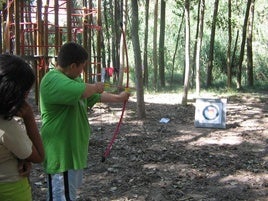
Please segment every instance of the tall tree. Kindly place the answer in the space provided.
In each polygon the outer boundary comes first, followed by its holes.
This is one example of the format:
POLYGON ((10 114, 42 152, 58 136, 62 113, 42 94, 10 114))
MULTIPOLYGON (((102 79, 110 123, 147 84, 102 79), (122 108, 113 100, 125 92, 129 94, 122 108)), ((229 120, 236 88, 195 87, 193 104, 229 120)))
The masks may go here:
MULTIPOLYGON (((88 75, 92 75, 93 73, 93 68, 95 67, 95 63, 93 66, 92 63, 94 63, 95 59, 92 60, 92 56, 94 52, 93 51, 94 44, 92 38, 93 40, 93 31, 90 29, 89 28, 88 35, 88 43, 87 47, 88 47, 89 60, 88 75)), ((86 18, 88 19, 88 24, 93 24, 93 17, 94 16, 90 15, 86 18)), ((89 0, 88 4, 88 8, 91 10, 93 5, 92 4, 92 0, 89 0)), ((88 76, 88 82, 91 83, 93 82, 93 78, 92 76, 88 76)), ((55 11, 57 8, 57 14, 59 11, 59 7, 58 2, 55 6, 55 11)), ((57 37, 60 38, 60 35, 57 37)))
POLYGON ((174 71, 175 61, 178 49, 180 38, 182 26, 184 21, 185 9, 183 9, 183 13, 181 19, 182 19, 180 23, 178 33, 176 38, 176 42, 175 49, 172 60, 171 78, 170 83, 171 81, 171 85, 173 85, 174 71))
MULTIPOLYGON (((125 59, 124 61, 125 56, 124 43, 123 34, 121 34, 120 49, 120 64, 119 75, 118 86, 119 86, 123 87, 122 86, 124 75, 125 69, 124 71, 125 67, 125 59)), ((126 30, 127 25, 128 11, 128 5, 127 0, 123 0, 123 23, 122 21, 123 30, 126 30)))
MULTIPOLYGON (((112 59, 111 64, 112 64, 111 67, 113 67, 115 71, 116 71, 116 64, 117 66, 116 59, 116 51, 117 53, 116 44, 116 27, 115 18, 113 17, 116 9, 113 3, 113 0, 109 0, 110 10, 109 9, 110 13, 111 19, 110 17, 111 23, 111 57, 112 59)), ((115 72, 114 71, 114 76, 113 80, 116 80, 116 72, 115 72)))
POLYGON ((227 56, 227 87, 229 87, 230 88, 232 84, 232 74, 231 57, 231 53, 232 37, 232 19, 231 21, 232 17, 232 4, 231 0, 228 0, 228 39, 227 56))
POLYGON ((247 2, 247 6, 245 15, 243 29, 242 36, 242 40, 240 49, 240 53, 238 66, 237 79, 237 89, 241 89, 242 85, 241 83, 242 73, 242 68, 244 56, 244 52, 246 39, 248 23, 249 13, 251 4, 251 0, 248 0, 247 2))
POLYGON ((137 92, 137 115, 139 119, 145 118, 146 114, 145 113, 144 92, 143 87, 142 65, 141 56, 140 43, 138 31, 139 29, 139 19, 138 12, 139 14, 137 0, 133 0, 131 1, 132 5, 132 27, 131 31, 132 35, 132 41, 134 53, 135 65, 136 86, 137 92))
POLYGON ((236 37, 235 41, 232 55, 231 64, 231 68, 233 71, 234 66, 236 66, 236 56, 237 50, 238 46, 237 48, 238 44, 239 34, 239 30, 236 31, 236 35, 235 39, 236 37))
POLYGON ((145 85, 148 89, 148 56, 147 52, 148 48, 148 27, 149 11, 149 0, 146 0, 145 7, 145 21, 144 38, 144 46, 143 63, 143 67, 144 73, 143 77, 144 87, 145 85))
POLYGON ((255 0, 252 0, 250 8, 250 13, 248 22, 248 26, 247 43, 247 64, 248 82, 248 86, 252 86, 254 85, 253 70, 253 56, 252 39, 253 30, 254 12, 254 6, 255 0))
POLYGON ((197 26, 196 27, 196 31, 194 41, 193 59, 193 62, 191 64, 192 74, 191 78, 191 82, 190 86, 193 87, 194 85, 195 74, 196 58, 197 45, 197 41, 199 34, 200 14, 200 8, 201 4, 200 0, 198 0, 197 18, 196 22, 197 26))
MULTIPOLYGON (((107 57, 101 59, 105 60, 106 66, 111 67, 111 49, 110 42, 111 38, 110 31, 110 27, 109 29, 110 25, 108 20, 108 16, 109 14, 108 9, 107 9, 109 5, 107 1, 108 0, 104 0, 106 1, 103 1, 103 10, 104 8, 103 17, 104 15, 103 19, 104 23, 103 30, 106 30, 102 32, 104 32, 104 36, 103 40, 107 42, 105 43, 107 48, 106 47, 107 53, 107 57)), ((109 79, 109 75, 108 75, 105 77, 109 79)))
POLYGON ((115 0, 115 1, 110 0, 111 11, 112 11, 111 15, 113 19, 112 22, 112 34, 113 32, 112 41, 112 58, 114 70, 114 81, 118 81, 119 71, 120 61, 119 52, 119 48, 121 35, 120 30, 120 26, 119 26, 122 21, 121 9, 119 0, 115 0))
POLYGON ((212 22, 211 35, 210 41, 209 58, 207 68, 207 81, 206 83, 208 87, 210 87, 212 83, 213 77, 212 73, 214 57, 214 46, 215 36, 216 26, 218 10, 219 0, 215 0, 214 6, 214 10, 212 22))
POLYGON ((184 85, 184 91, 182 99, 182 105, 187 105, 188 93, 189 82, 190 68, 190 16, 189 11, 190 13, 190 0, 185 0, 185 68, 184 85))
MULTIPOLYGON (((101 45, 103 41, 102 40, 102 36, 100 31, 98 31, 97 34, 97 81, 101 81, 101 45)), ((101 9, 98 9, 97 19, 97 23, 100 27, 102 26, 101 13, 101 9)), ((98 0, 98 8, 101 8, 101 0, 98 0)))
POLYGON ((154 13, 154 23, 153 40, 153 59, 154 73, 153 86, 156 91, 157 87, 157 83, 158 73, 157 74, 158 70, 158 61, 157 57, 158 59, 157 42, 157 32, 158 28, 157 30, 158 22, 158 0, 155 0, 154 13))
POLYGON ((195 62, 196 70, 196 94, 199 95, 200 93, 200 54, 202 45, 203 31, 204 22, 205 4, 205 0, 200 0, 199 3, 198 26, 198 32, 196 46, 195 62))
POLYGON ((165 20, 166 4, 166 0, 161 0, 161 4, 160 21, 160 27, 159 44, 159 73, 160 83, 160 87, 165 87, 165 20))

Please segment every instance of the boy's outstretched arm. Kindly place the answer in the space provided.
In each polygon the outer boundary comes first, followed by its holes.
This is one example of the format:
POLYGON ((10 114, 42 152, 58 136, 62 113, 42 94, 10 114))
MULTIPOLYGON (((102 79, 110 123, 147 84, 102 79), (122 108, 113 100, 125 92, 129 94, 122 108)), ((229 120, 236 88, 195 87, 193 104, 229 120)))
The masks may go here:
POLYGON ((127 101, 130 95, 130 93, 126 92, 122 92, 119 94, 114 94, 106 92, 103 92, 101 95, 101 102, 105 103, 112 102, 122 102, 127 101))
POLYGON ((104 83, 100 82, 98 82, 94 84, 86 84, 86 87, 84 93, 82 94, 82 98, 87 98, 91 96, 96 93, 102 93, 104 90, 104 83))

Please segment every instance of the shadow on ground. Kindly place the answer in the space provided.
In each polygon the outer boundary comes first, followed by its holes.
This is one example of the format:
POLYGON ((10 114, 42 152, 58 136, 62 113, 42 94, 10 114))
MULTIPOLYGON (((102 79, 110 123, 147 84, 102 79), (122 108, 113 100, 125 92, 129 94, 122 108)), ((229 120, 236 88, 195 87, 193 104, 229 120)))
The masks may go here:
MULTIPOLYGON (((110 105, 99 104, 90 112, 89 119, 92 126, 92 135, 90 140, 88 168, 85 170, 84 183, 80 191, 78 200, 107 201, 113 200, 122 201, 130 200, 145 201, 160 201, 167 200, 182 201, 186 200, 190 201, 233 201, 237 200, 254 201, 263 201, 268 199, 268 151, 267 147, 268 137, 268 97, 260 94, 242 94, 238 96, 228 97, 226 129, 194 128, 194 117, 195 109, 194 104, 183 106, 176 104, 171 105, 146 102, 147 119, 143 120, 137 120, 135 115, 136 103, 131 101, 127 104, 127 111, 118 136, 109 155, 104 162, 100 162, 104 152, 112 136, 121 112, 121 105, 116 104, 110 105), (158 121, 164 117, 170 118, 170 122, 163 124, 158 121)), ((46 186, 45 176, 40 165, 35 165, 31 178, 33 189, 33 200, 45 200, 46 186)))

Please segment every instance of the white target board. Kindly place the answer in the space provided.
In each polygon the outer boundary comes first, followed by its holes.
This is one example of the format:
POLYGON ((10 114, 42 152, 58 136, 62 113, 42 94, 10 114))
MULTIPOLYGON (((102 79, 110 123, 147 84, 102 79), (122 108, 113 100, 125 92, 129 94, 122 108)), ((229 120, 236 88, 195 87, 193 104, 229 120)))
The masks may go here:
POLYGON ((195 114, 195 121, 194 123, 195 127, 199 127, 218 128, 226 128, 226 107, 227 99, 214 99, 198 98, 200 99, 196 99, 195 114))

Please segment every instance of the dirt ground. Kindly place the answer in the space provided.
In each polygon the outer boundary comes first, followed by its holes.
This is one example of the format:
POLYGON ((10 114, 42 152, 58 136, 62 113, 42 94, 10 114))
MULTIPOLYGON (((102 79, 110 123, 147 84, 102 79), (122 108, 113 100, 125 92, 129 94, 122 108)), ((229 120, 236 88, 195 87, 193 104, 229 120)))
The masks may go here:
MULTIPOLYGON (((113 104, 109 105, 99 104, 90 111, 89 120, 92 126, 92 134, 89 147, 88 166, 84 175, 84 182, 79 194, 78 201, 161 201, 169 200, 174 201, 234 201, 238 200, 251 201, 268 201, 268 94, 243 94, 227 97, 226 129, 204 128, 198 128, 194 126, 195 104, 194 100, 187 106, 180 106, 178 94, 150 95, 145 96, 147 118, 142 121, 136 119, 136 102, 134 98, 129 101, 120 131, 108 157, 103 163, 101 159, 108 144, 111 139, 121 112, 121 104, 113 104), (170 118, 169 123, 160 123, 160 118, 170 118)), ((30 179, 32 184, 33 200, 38 201, 45 200, 46 190, 46 180, 41 165, 34 165, 30 179)), ((37 110, 36 120, 40 123, 40 116, 37 110)))

